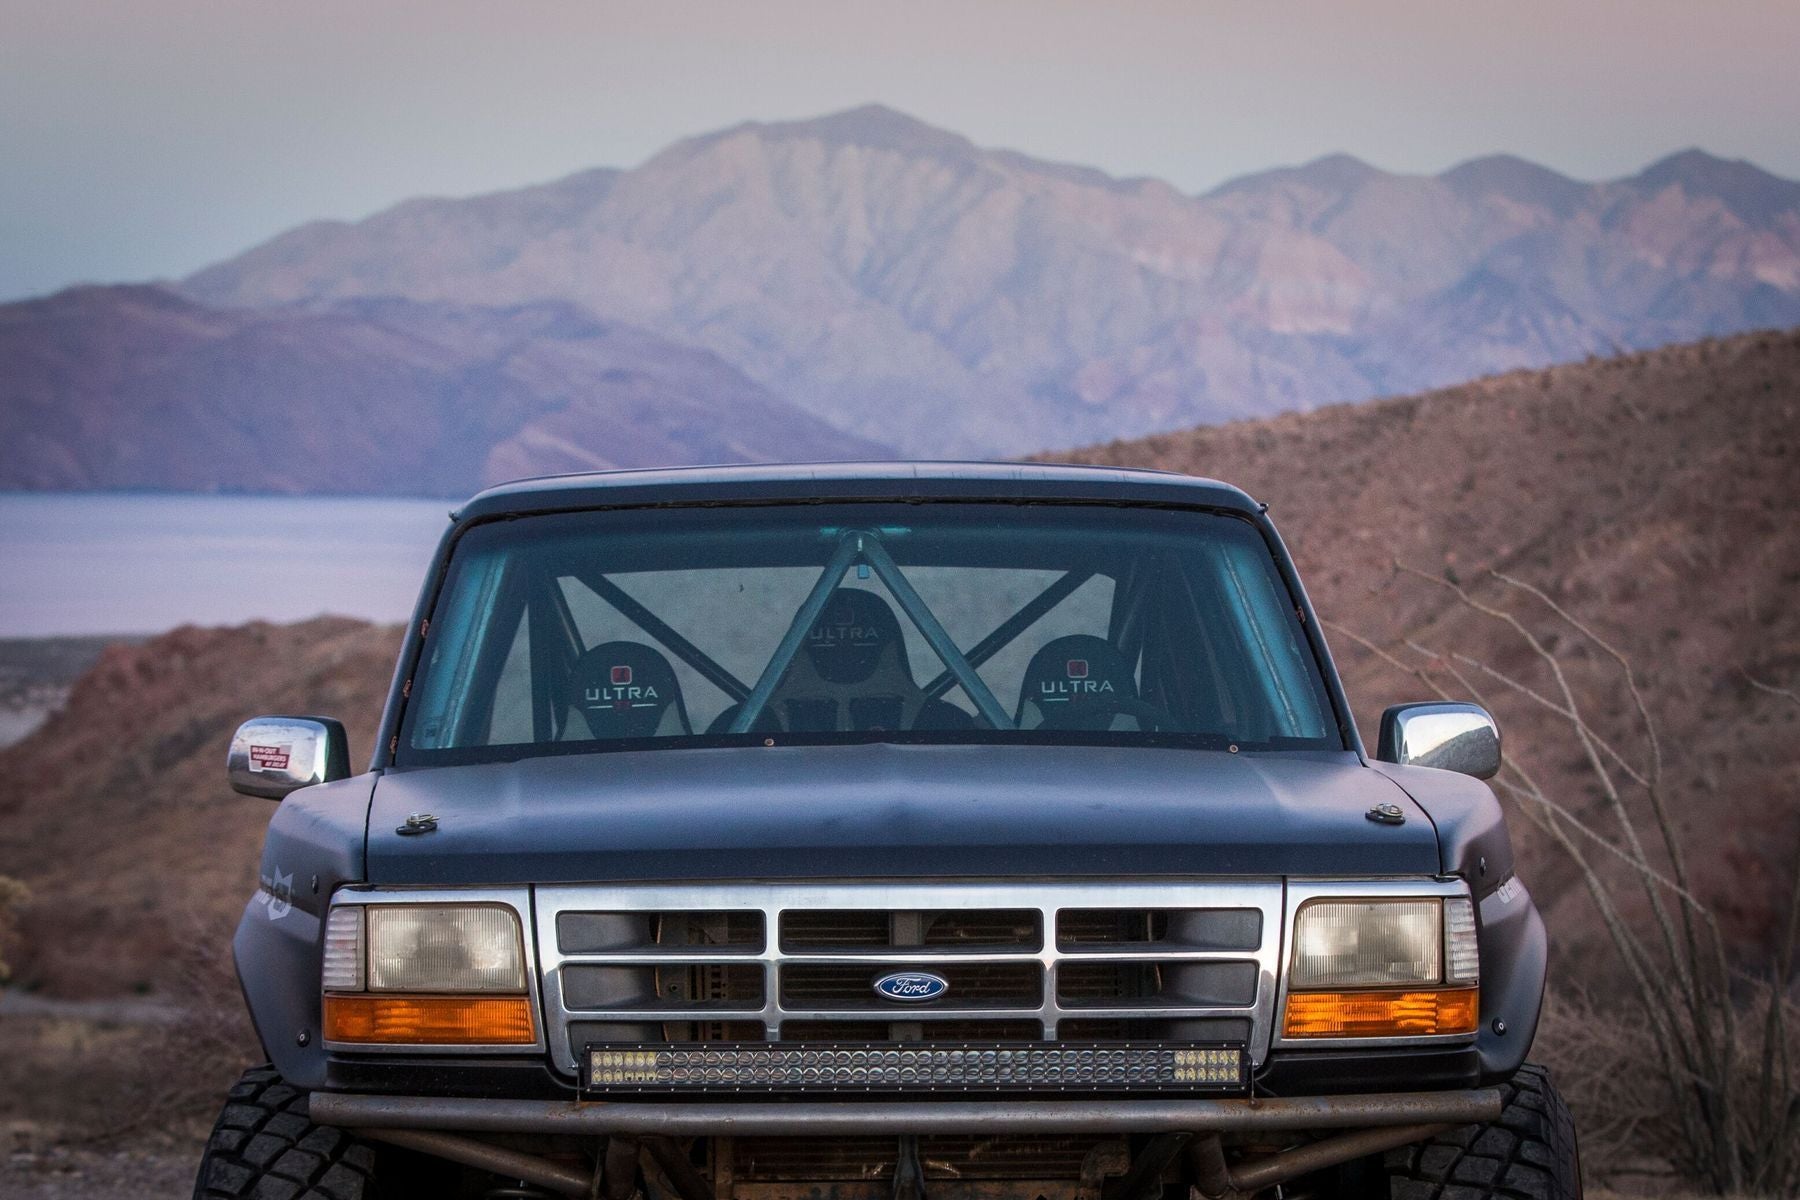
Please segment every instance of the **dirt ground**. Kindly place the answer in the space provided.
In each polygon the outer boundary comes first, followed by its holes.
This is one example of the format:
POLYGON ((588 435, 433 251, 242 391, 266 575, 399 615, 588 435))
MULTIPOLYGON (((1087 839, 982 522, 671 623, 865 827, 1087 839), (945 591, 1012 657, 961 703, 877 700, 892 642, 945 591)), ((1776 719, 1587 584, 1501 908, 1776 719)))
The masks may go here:
POLYGON ((0 1163, 0 1195, 12 1200, 184 1200, 192 1194, 202 1138, 194 1143, 149 1144, 115 1148, 92 1146, 53 1146, 31 1149, 29 1133, 25 1137, 26 1149, 17 1147, 18 1131, 8 1131, 16 1145, 0 1163))
POLYGON ((191 1196, 195 1172, 221 1096, 256 1051, 243 1045, 242 1030, 161 999, 134 998, 113 1002, 60 1001, 0 991, 0 1197, 10 1200, 161 1200, 191 1196))

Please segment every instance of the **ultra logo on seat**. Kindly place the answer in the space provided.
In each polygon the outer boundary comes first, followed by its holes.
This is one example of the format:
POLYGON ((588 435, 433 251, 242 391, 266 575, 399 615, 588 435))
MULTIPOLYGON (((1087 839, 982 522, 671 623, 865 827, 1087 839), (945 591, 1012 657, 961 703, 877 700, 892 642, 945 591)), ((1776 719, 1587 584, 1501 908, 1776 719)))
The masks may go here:
POLYGON ((1067 659, 1065 665, 1065 679, 1046 678, 1039 681, 1039 696, 1045 702, 1064 702, 1078 697, 1101 695, 1115 692, 1114 684, 1105 678, 1095 679, 1090 677, 1090 664, 1088 659, 1067 659))
POLYGON ((616 710, 657 707, 661 701, 655 686, 632 686, 634 674, 630 665, 612 665, 609 672, 610 686, 585 688, 584 695, 586 705, 596 708, 609 706, 616 710))

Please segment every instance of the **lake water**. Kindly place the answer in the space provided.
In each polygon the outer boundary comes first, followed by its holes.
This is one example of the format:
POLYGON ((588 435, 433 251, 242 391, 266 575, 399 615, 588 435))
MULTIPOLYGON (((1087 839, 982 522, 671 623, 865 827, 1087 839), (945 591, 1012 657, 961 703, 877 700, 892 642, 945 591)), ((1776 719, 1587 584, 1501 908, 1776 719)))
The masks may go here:
POLYGON ((192 496, 187 495, 0 493, 0 637, 159 632, 183 624, 234 624, 257 618, 289 622, 325 613, 399 622, 409 615, 426 568, 453 503, 445 500, 192 496))

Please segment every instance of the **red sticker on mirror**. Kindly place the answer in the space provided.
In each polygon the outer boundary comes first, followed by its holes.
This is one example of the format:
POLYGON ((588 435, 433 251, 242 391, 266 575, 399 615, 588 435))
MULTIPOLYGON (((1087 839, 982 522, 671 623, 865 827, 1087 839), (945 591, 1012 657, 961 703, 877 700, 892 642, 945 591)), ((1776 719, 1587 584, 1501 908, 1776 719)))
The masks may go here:
POLYGON ((252 771, 277 770, 287 770, 290 762, 290 746, 267 746, 251 745, 248 750, 249 766, 252 771))

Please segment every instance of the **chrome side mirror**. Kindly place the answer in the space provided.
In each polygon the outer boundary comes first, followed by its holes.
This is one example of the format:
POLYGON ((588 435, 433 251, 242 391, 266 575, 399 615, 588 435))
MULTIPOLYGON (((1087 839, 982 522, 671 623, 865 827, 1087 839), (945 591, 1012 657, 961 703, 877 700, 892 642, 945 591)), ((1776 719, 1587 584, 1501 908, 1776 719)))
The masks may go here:
POLYGON ((1496 722, 1482 707, 1469 703, 1427 702, 1390 706, 1382 715, 1376 759, 1400 765, 1415 765, 1454 771, 1485 780, 1497 774, 1501 765, 1501 738, 1496 722))
POLYGON ((235 734, 228 753, 227 772, 231 787, 242 794, 278 800, 301 787, 350 777, 347 735, 340 721, 318 717, 261 717, 243 723, 235 734))

